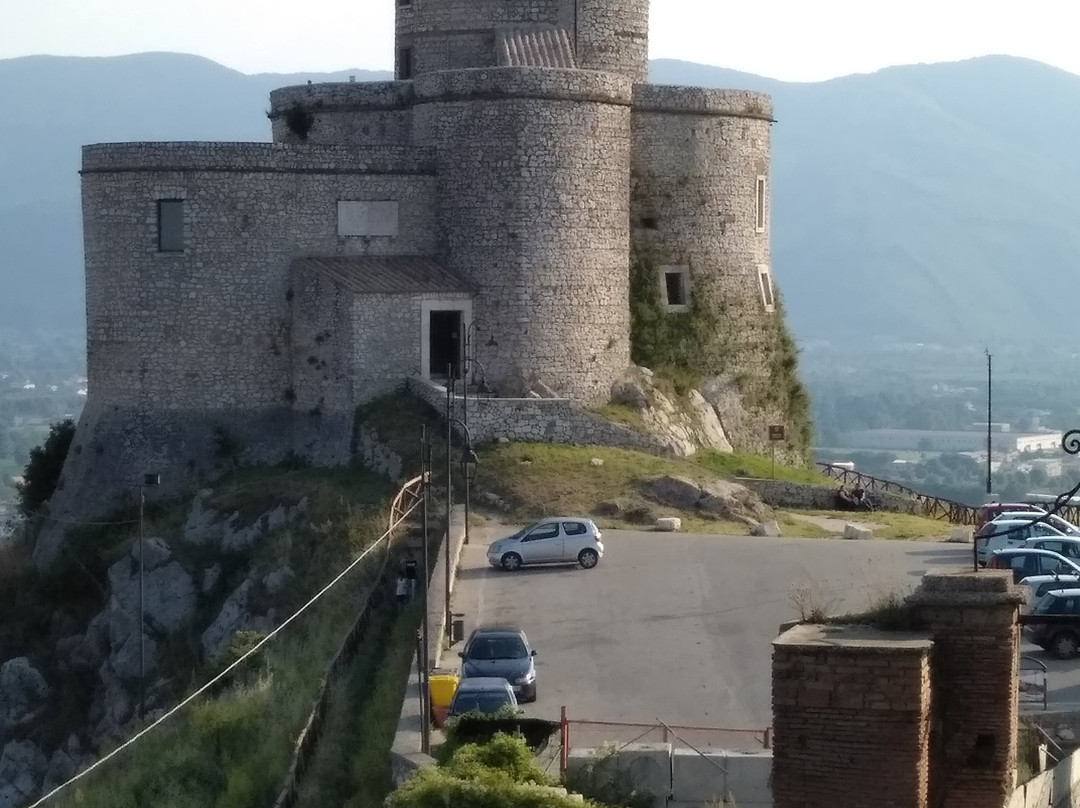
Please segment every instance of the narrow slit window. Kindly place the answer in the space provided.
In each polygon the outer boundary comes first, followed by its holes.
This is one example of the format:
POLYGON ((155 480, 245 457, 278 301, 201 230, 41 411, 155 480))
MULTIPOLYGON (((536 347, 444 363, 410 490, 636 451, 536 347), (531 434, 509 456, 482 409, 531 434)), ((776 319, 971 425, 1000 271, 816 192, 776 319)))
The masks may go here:
POLYGON ((691 292, 688 267, 662 267, 660 275, 661 291, 667 311, 685 311, 689 309, 691 292))
POLYGON ((758 176, 756 184, 755 217, 755 225, 757 233, 764 232, 766 228, 766 196, 767 190, 766 177, 758 176))
POLYGON ((767 312, 771 312, 775 311, 775 297, 773 284, 770 267, 766 265, 759 265, 758 269, 759 281, 764 307, 767 312))
POLYGON ((399 49, 398 56, 398 80, 408 80, 413 78, 413 54, 411 46, 399 49))
POLYGON ((184 252, 184 226, 183 201, 178 199, 162 199, 157 201, 158 225, 158 251, 163 252, 184 252))

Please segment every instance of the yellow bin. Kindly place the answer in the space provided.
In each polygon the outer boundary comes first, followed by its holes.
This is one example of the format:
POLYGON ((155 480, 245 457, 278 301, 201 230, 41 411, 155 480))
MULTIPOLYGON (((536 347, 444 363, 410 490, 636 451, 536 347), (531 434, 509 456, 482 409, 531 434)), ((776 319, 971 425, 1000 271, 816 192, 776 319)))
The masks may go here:
POLYGON ((458 686, 459 676, 452 674, 430 674, 429 681, 431 704, 432 708, 449 707, 458 686))

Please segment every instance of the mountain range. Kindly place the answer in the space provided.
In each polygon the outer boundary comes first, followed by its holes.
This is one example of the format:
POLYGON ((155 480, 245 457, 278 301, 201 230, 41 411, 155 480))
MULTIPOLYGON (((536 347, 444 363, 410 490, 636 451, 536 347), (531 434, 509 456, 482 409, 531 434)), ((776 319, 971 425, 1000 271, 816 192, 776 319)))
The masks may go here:
MULTIPOLYGON (((862 343, 867 340, 965 345, 1001 342, 1036 347, 1048 338, 1039 325, 1069 319, 1080 241, 1080 77, 1024 58, 995 56, 953 63, 897 67, 816 83, 790 83, 672 59, 652 62, 653 82, 760 90, 773 95, 772 237, 774 269, 795 335, 803 342, 862 343)), ((269 140, 268 93, 276 87, 307 82, 384 79, 389 73, 352 70, 335 73, 245 75, 200 57, 166 52, 119 57, 83 58, 42 56, 0 60, 0 92, 5 112, 0 141, 0 327, 57 330, 82 328, 83 296, 79 178, 80 146, 85 143, 142 140, 269 140)))

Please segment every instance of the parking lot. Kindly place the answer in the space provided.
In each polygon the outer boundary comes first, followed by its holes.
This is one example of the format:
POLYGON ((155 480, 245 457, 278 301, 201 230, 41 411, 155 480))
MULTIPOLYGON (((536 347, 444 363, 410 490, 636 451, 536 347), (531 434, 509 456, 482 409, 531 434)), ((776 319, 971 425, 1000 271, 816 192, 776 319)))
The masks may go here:
MULTIPOLYGON (((471 544, 464 547, 453 611, 464 613, 466 633, 479 624, 514 624, 524 629, 537 650, 538 700, 525 711, 539 717, 557 719, 564 704, 572 718, 597 720, 761 729, 771 724, 771 644, 781 623, 798 617, 792 590, 806 591, 811 604, 834 612, 866 610, 876 593, 911 592, 927 569, 968 566, 971 546, 924 542, 736 537, 605 530, 605 557, 595 569, 546 565, 509 573, 488 566, 485 553, 488 542, 514 531, 514 527, 474 529, 471 544)), ((1050 667, 1051 702, 1080 701, 1080 662, 1061 662, 1036 652, 1050 667)), ((447 658, 456 661, 456 646, 447 658)))

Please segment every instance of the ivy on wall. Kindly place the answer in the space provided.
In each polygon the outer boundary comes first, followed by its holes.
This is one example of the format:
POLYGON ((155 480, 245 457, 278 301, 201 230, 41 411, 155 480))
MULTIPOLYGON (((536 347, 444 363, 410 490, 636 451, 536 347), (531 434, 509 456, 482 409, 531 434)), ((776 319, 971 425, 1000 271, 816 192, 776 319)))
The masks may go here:
POLYGON ((665 309, 659 278, 660 266, 654 250, 646 245, 633 245, 631 252, 630 295, 631 335, 631 358, 635 364, 647 367, 672 381, 680 393, 699 386, 702 376, 723 373, 724 351, 719 343, 724 308, 706 286, 707 280, 695 277, 691 266, 691 283, 694 290, 688 311, 670 315, 665 309))
MULTIPOLYGON (((659 275, 661 263, 655 250, 648 244, 633 244, 631 252, 630 294, 631 298, 631 357, 635 364, 648 367, 661 377, 669 379, 680 394, 701 386, 702 378, 719 376, 736 369, 732 362, 732 336, 722 320, 729 305, 709 287, 710 280, 695 275, 693 265, 690 269, 693 292, 689 312, 668 313, 664 306, 659 275)), ((776 297, 775 327, 767 330, 764 338, 770 342, 765 351, 769 365, 767 374, 741 372, 734 375, 745 407, 762 412, 781 412, 789 428, 788 442, 797 455, 806 457, 812 444, 813 434, 808 393, 798 377, 798 348, 787 326, 781 300, 778 293, 776 297)))

